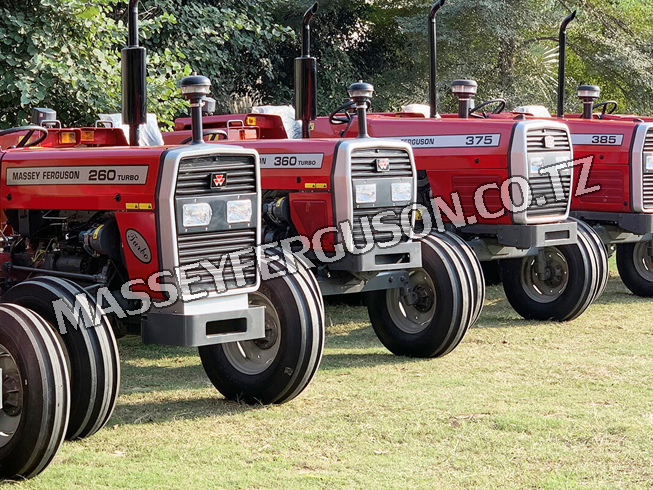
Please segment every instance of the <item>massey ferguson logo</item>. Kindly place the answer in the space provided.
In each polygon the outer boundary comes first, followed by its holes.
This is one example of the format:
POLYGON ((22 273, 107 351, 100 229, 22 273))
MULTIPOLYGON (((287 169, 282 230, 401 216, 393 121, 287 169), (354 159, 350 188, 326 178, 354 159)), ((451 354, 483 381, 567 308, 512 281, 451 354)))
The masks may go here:
POLYGON ((555 140, 553 136, 549 135, 548 135, 544 137, 544 147, 549 149, 553 149, 555 146, 555 140))
POLYGON ((376 159, 376 168, 377 172, 385 172, 389 171, 390 167, 390 160, 386 158, 378 158, 380 159, 376 159))
POLYGON ((211 178, 210 187, 213 188, 222 188, 226 186, 227 178, 226 174, 213 173, 212 175, 211 173, 211 178))

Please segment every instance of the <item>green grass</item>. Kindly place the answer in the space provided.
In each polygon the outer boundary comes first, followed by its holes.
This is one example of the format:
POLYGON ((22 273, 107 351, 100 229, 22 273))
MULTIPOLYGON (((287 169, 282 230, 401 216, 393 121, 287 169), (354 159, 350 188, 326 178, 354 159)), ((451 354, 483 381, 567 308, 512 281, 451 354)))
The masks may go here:
POLYGON ((525 322, 510 309, 500 288, 489 288, 485 310, 478 324, 453 353, 443 359, 413 360, 391 356, 374 337, 364 307, 332 306, 327 308, 328 339, 323 364, 308 390, 289 404, 271 407, 250 407, 224 401, 210 385, 193 350, 144 346, 133 339, 122 340, 123 383, 117 411, 107 428, 88 440, 65 444, 50 468, 37 479, 15 485, 19 489, 157 488, 164 489, 226 488, 265 489, 401 488, 454 489, 484 488, 569 489, 653 489, 653 302, 631 296, 614 273, 606 293, 582 318, 567 324, 525 322))

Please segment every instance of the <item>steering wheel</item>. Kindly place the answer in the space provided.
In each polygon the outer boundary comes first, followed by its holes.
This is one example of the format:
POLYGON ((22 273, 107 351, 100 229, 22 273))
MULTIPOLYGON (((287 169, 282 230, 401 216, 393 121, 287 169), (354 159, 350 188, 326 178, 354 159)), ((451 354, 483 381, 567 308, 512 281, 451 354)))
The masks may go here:
POLYGON ((488 114, 484 111, 483 111, 482 115, 475 113, 483 108, 490 105, 494 104, 498 104, 496 108, 492 112, 492 114, 501 114, 506 106, 506 100, 499 98, 497 99, 492 99, 484 102, 469 110, 469 114, 472 116, 482 118, 489 118, 488 114))
POLYGON ((353 113, 352 109, 354 109, 355 105, 354 101, 349 101, 339 107, 333 112, 329 116, 329 121, 332 125, 351 124, 353 117, 353 113))
POLYGON ((593 110, 601 109, 601 114, 598 119, 603 119, 606 114, 614 114, 618 107, 618 102, 614 101, 615 100, 605 101, 606 102, 599 103, 593 106, 593 110))
POLYGON ((36 146, 42 142, 47 138, 48 134, 48 130, 44 127, 32 125, 33 126, 25 126, 7 129, 7 130, 0 131, 0 137, 5 136, 11 134, 23 132, 27 131, 27 133, 19 142, 14 148, 29 147, 36 146), (36 139, 28 144, 29 141, 34 133, 34 132, 38 132, 42 135, 36 139))
MULTIPOLYGON (((211 129, 207 130, 203 130, 203 137, 214 135, 219 135, 224 136, 224 139, 228 139, 228 135, 226 131, 218 129, 211 129)), ((191 142, 193 138, 194 137, 190 136, 189 137, 183 140, 180 144, 187 144, 191 142)))

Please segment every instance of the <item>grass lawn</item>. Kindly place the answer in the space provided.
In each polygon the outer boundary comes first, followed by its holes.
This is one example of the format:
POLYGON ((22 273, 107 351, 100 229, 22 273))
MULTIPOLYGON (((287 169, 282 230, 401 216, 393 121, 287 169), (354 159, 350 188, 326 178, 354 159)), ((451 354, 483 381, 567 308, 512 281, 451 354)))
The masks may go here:
POLYGON ((155 488, 160 489, 231 488, 262 489, 327 488, 399 488, 458 489, 481 488, 576 489, 653 488, 653 303, 630 295, 614 272, 605 295, 579 319, 567 324, 526 322, 509 308, 500 286, 489 288, 485 310, 477 325, 453 353, 442 359, 414 360, 392 356, 376 340, 363 307, 327 306, 328 336, 323 364, 309 388, 297 399, 283 406, 250 407, 224 401, 209 384, 194 350, 145 346, 133 339, 122 340, 123 382, 117 409, 108 427, 86 441, 66 443, 50 468, 37 479, 15 485, 17 489, 155 488))

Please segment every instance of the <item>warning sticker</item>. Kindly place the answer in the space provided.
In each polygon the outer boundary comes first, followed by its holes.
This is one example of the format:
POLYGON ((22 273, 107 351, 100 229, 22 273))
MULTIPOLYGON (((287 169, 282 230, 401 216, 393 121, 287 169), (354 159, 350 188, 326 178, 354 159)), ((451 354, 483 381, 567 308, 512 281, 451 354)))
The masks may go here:
POLYGON ((70 166, 21 168, 17 167, 7 169, 6 184, 10 186, 33 185, 101 185, 109 183, 116 183, 124 185, 142 185, 147 183, 148 166, 144 165, 136 166, 70 166))

